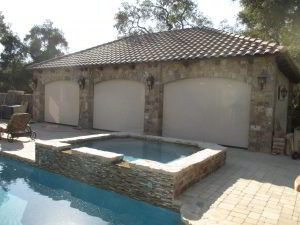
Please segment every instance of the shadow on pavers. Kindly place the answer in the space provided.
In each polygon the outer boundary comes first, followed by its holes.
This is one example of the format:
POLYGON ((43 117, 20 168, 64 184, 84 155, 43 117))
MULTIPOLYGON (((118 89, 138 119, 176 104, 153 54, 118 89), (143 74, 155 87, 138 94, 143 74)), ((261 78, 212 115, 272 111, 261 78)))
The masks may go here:
MULTIPOLYGON (((213 207, 217 200, 223 195, 230 195, 233 186, 238 186, 237 182, 242 180, 251 181, 283 187, 288 187, 293 189, 294 181, 300 172, 300 160, 296 161, 287 156, 275 156, 264 153, 252 152, 240 149, 227 148, 227 156, 225 165, 215 172, 209 175, 191 187, 178 197, 179 202, 182 202, 181 213, 184 219, 197 221, 201 219, 204 213, 206 213, 209 209, 213 207)), ((243 196, 243 191, 241 187, 240 192, 243 196)))

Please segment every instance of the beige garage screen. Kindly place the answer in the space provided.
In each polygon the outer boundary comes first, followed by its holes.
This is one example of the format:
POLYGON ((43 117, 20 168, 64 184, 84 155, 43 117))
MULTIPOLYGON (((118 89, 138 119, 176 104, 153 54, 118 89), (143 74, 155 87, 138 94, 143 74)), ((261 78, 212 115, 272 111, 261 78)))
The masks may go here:
POLYGON ((200 78, 198 79, 187 79, 169 83, 164 86, 163 125, 163 135, 172 137, 211 142, 231 146, 248 147, 249 118, 250 96, 250 86, 244 83, 227 79, 211 78, 200 78))
POLYGON ((145 89, 144 84, 139 82, 126 80, 111 80, 107 81, 101 82, 95 85, 94 90, 94 118, 93 123, 95 128, 106 130, 116 131, 139 132, 137 133, 143 132, 144 118, 145 89))
POLYGON ((67 81, 57 81, 46 84, 45 89, 45 121, 50 122, 64 124, 77 126, 79 117, 79 88, 77 82, 67 81))

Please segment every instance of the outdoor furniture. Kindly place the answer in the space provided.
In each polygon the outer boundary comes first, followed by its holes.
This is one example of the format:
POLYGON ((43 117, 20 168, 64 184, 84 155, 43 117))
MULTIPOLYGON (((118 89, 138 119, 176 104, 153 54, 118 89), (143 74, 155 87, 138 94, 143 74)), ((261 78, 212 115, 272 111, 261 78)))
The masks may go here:
POLYGON ((36 137, 36 133, 33 131, 32 130, 29 124, 29 123, 31 119, 31 115, 27 113, 15 113, 17 114, 13 114, 10 120, 7 125, 0 125, 0 135, 1 137, 1 133, 7 133, 7 139, 9 142, 13 142, 14 138, 21 137, 30 137, 33 141, 36 137))
POLYGON ((28 104, 28 102, 26 101, 22 101, 21 103, 20 97, 25 93, 22 91, 10 90, 4 98, 3 101, 0 106, 0 113, 1 119, 7 119, 9 120, 14 113, 23 113, 27 112, 28 104))
POLYGON ((13 114, 18 113, 25 113, 27 110, 28 102, 23 102, 25 103, 21 103, 21 105, 10 105, 12 106, 6 105, 2 105, 0 106, 1 114, 2 119, 10 119, 13 114))
POLYGON ((0 105, 1 120, 2 119, 10 119, 10 118, 13 113, 13 108, 8 105, 0 105))

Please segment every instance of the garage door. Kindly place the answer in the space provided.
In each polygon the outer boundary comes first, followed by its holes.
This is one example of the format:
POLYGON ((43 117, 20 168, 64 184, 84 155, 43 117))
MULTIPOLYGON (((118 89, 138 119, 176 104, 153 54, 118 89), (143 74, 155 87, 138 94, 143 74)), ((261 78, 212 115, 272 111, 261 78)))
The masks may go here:
POLYGON ((94 88, 94 128, 106 130, 116 131, 139 132, 143 132, 144 118, 145 87, 143 83, 138 82, 134 81, 122 80, 111 80, 96 84, 94 88))
POLYGON ((46 84, 45 89, 45 121, 50 122, 63 124, 70 125, 78 125, 79 113, 79 88, 77 82, 65 81, 56 81, 58 82, 53 82, 46 84))
POLYGON ((244 83, 227 79, 204 79, 188 79, 169 83, 164 86, 163 132, 163 135, 172 137, 210 142, 231 146, 248 147, 249 117, 250 95, 250 86, 244 83))

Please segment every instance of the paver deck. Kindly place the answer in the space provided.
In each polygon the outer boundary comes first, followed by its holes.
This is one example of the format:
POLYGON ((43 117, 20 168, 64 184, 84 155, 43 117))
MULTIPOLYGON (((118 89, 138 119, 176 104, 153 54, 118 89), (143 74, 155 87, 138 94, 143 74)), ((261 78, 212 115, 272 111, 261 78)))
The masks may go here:
POLYGON ((262 153, 255 153, 240 149, 228 149, 226 163, 223 167, 213 174, 207 177, 190 188, 182 195, 177 199, 183 203, 181 211, 183 217, 187 220, 186 223, 196 225, 205 224, 209 225, 220 224, 224 225, 235 224, 265 224, 300 225, 300 194, 293 189, 295 179, 300 173, 300 161, 295 161, 286 156, 275 156, 262 153))
MULTIPOLYGON (((294 185, 294 181, 300 173, 300 160, 296 161, 286 156, 277 156, 261 153, 255 153, 240 149, 227 149, 227 155, 226 164, 217 171, 191 187, 180 196, 177 200, 182 203, 181 213, 187 224, 199 225, 202 224, 212 225, 217 224, 225 225, 234 224, 243 224, 248 225, 259 224, 300 225, 300 194, 293 189, 294 185)), ((92 134, 102 132, 95 130, 76 130, 75 128, 67 126, 43 123, 37 123, 32 125, 33 129, 37 131, 39 140, 59 139, 92 134)), ((34 142, 27 138, 21 138, 9 144, 5 139, 0 140, 0 151, 23 160, 34 162, 35 158, 35 147, 34 142)))
MULTIPOLYGON (((74 127, 61 125, 46 123, 35 123, 31 125, 32 129, 37 132, 37 139, 42 140, 53 140, 73 137, 98 133, 102 132, 98 130, 86 130, 88 129, 79 130, 74 127)), ((35 160, 35 142, 30 139, 26 137, 18 138, 12 143, 9 143, 6 139, 6 135, 2 133, 2 138, 0 141, 0 152, 1 152, 12 157, 17 157, 17 158, 25 161, 34 162, 35 160)))

